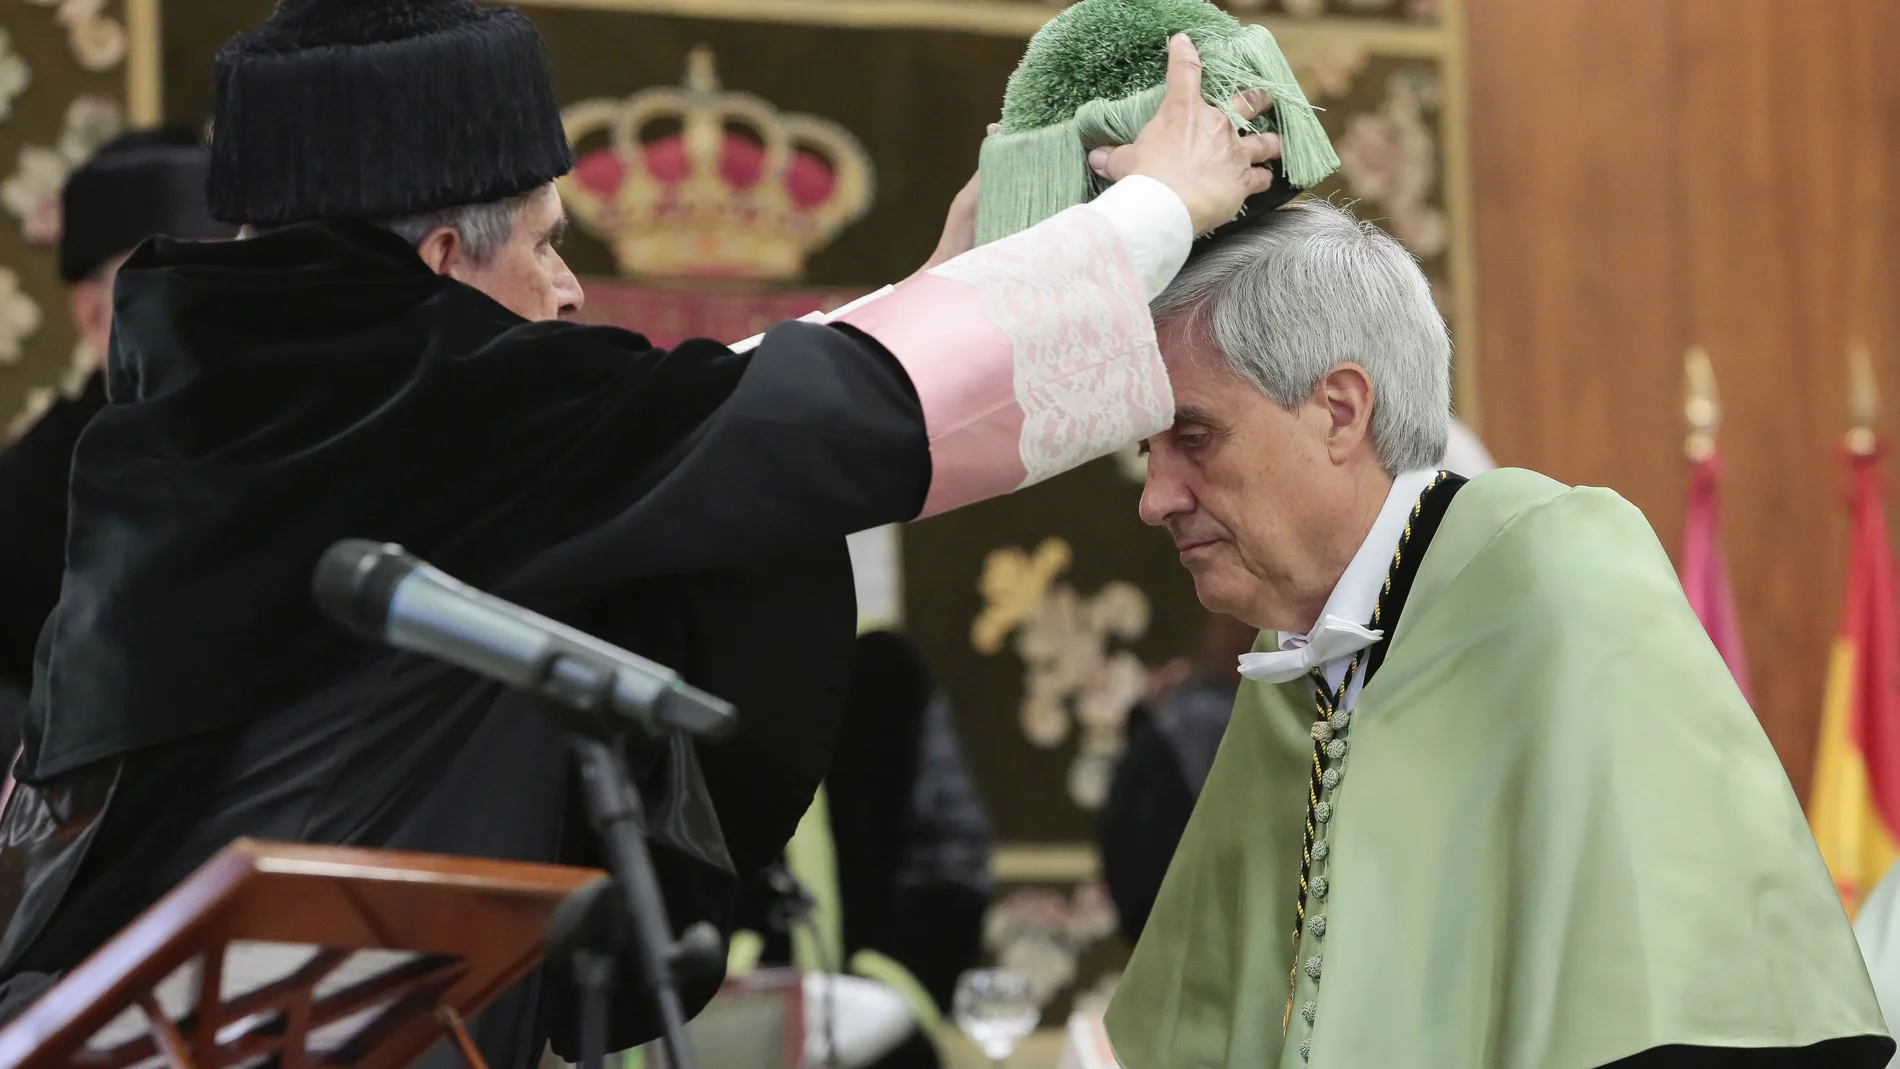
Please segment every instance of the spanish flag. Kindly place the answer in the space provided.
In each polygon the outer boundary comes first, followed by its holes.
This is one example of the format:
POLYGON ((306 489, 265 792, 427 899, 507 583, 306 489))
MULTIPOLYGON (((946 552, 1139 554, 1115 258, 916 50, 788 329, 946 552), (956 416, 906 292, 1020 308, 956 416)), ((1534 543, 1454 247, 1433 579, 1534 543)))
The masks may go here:
POLYGON ((1900 852, 1900 690, 1900 609, 1897 605, 1893 561, 1880 484, 1881 470, 1876 450, 1870 446, 1851 451, 1850 553, 1841 622, 1832 648, 1816 766, 1809 807, 1810 823, 1850 916, 1900 852))

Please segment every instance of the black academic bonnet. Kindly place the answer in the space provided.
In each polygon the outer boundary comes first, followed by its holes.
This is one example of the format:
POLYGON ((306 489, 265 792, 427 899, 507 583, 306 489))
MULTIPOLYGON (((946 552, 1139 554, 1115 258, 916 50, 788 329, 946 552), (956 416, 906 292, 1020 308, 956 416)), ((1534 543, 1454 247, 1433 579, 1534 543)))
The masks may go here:
POLYGON ((107 143, 91 159, 72 173, 61 193, 60 276, 70 284, 85 279, 114 257, 131 250, 148 238, 159 234, 189 240, 231 238, 236 228, 211 217, 204 198, 210 156, 193 131, 177 127, 129 132, 107 143))
POLYGON ((532 190, 568 172, 573 164, 541 39, 530 21, 511 8, 488 7, 469 0, 281 0, 265 23, 230 40, 217 52, 209 201, 212 215, 231 222, 274 225, 303 220, 383 218, 493 201, 532 190))
POLYGON ((1203 254, 1228 236, 1250 230, 1267 221, 1272 212, 1284 206, 1304 191, 1289 185, 1278 160, 1270 162, 1269 167, 1274 173, 1274 184, 1267 190, 1250 196, 1244 201, 1242 214, 1229 222, 1197 238, 1191 248, 1191 258, 1203 254))

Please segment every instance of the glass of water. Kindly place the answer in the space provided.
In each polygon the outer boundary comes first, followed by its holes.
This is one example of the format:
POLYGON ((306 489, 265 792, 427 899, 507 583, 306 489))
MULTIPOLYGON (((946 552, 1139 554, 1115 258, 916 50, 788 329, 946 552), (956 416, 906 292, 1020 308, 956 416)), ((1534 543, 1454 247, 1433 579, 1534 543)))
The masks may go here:
POLYGON ((958 1026, 999 1069, 1023 1039, 1033 1032, 1040 1019, 1041 1011, 1028 976, 1022 972, 1006 969, 979 969, 965 972, 959 978, 953 1001, 953 1014, 958 1026))

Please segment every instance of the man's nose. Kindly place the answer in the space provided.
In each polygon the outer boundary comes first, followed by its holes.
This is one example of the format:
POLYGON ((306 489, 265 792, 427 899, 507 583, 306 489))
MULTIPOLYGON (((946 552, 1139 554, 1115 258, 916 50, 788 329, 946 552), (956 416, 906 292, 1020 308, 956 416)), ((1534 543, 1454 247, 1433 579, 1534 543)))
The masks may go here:
POLYGON ((584 292, 577 278, 562 259, 555 284, 555 292, 559 306, 559 315, 564 318, 578 314, 585 304, 584 292))
POLYGON ((1139 514, 1144 523, 1153 526, 1163 525, 1170 516, 1192 511, 1193 500, 1184 483, 1171 469, 1157 451, 1150 455, 1146 477, 1138 508, 1139 514))

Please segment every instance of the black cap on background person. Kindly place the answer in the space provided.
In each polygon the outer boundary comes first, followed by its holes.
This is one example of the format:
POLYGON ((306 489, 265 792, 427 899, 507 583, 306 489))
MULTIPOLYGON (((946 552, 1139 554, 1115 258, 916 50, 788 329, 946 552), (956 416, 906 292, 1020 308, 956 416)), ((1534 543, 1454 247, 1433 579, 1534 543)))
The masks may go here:
POLYGON ((235 235, 235 226, 213 219, 206 206, 205 188, 210 156, 195 134, 185 127, 126 132, 107 144, 69 177, 61 196, 62 225, 58 259, 60 276, 71 288, 71 303, 75 326, 97 362, 102 362, 110 335, 112 281, 118 265, 140 242, 159 234, 182 239, 227 239, 235 235))

